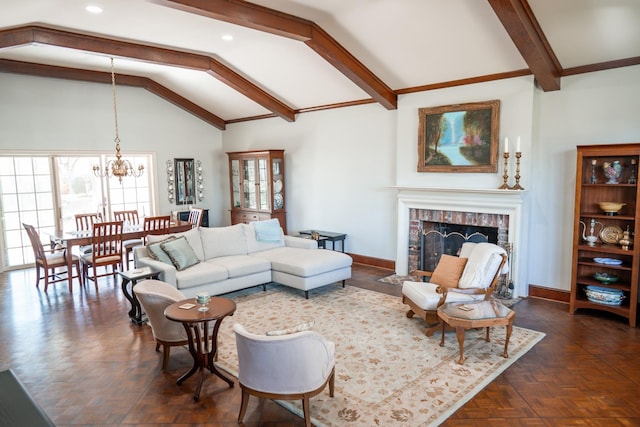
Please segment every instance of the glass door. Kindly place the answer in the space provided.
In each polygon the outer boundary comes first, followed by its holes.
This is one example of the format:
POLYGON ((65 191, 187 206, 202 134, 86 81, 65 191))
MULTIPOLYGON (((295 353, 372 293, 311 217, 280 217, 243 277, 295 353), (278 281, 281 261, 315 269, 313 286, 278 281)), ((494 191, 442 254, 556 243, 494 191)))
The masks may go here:
POLYGON ((255 163, 255 159, 246 159, 242 161, 244 177, 243 186, 243 194, 244 200, 243 207, 247 209, 257 209, 256 190, 256 182, 255 163))
POLYGON ((100 164, 100 157, 56 157, 55 161, 57 184, 59 195, 59 223, 61 231, 68 232, 76 230, 75 215, 82 213, 100 213, 105 219, 105 208, 106 200, 103 193, 101 178, 96 177, 93 172, 93 165, 100 164))

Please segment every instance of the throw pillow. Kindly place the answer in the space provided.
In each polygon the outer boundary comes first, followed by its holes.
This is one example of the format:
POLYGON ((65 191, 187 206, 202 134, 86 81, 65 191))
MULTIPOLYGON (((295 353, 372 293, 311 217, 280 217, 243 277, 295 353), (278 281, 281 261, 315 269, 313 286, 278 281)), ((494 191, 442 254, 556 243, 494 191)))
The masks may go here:
POLYGON ((161 244, 161 248, 165 251, 178 271, 181 271, 200 262, 200 261, 184 236, 167 241, 161 244))
POLYGON ((173 263, 165 251, 161 248, 161 244, 169 241, 175 239, 175 236, 169 236, 171 237, 147 245, 147 251, 149 255, 152 259, 157 260, 170 265, 173 265, 173 263))
POLYGON ((280 330, 274 330, 266 332, 266 336, 278 336, 290 334, 304 331, 309 330, 315 325, 315 321, 311 321, 309 322, 305 322, 301 324, 295 326, 280 330))
POLYGON ((264 242, 281 242, 282 238, 282 233, 280 225, 278 219, 274 218, 275 219, 271 219, 263 221, 252 221, 250 224, 254 227, 256 235, 256 240, 264 242))
POLYGON ((430 279, 430 283, 447 287, 452 288, 458 287, 458 283, 467 263, 468 258, 459 258, 451 255, 443 254, 440 259, 430 279))

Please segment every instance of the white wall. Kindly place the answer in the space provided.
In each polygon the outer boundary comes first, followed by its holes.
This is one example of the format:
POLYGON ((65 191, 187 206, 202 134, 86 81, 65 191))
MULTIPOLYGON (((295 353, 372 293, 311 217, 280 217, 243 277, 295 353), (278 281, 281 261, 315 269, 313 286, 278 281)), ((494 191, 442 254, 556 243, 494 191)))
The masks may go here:
POLYGON ((537 285, 566 290, 570 289, 572 239, 576 165, 576 145, 583 145, 640 142, 640 66, 635 66, 562 78, 561 91, 537 92, 535 103, 535 124, 536 134, 534 144, 535 166, 531 188, 531 219, 529 263, 536 268, 530 269, 529 283, 537 285))
MULTIPOLYGON (((396 112, 387 110, 376 103, 362 106, 337 109, 298 115, 295 122, 290 123, 278 118, 229 125, 222 138, 224 151, 238 151, 273 148, 285 150, 285 183, 287 202, 287 224, 289 235, 303 229, 315 229, 348 233, 344 250, 352 253, 385 259, 393 259, 395 252, 395 191, 390 188, 395 179, 396 130, 396 112)), ((229 209, 231 200, 225 200, 225 210, 229 209)))
MULTIPOLYGON (((232 124, 223 133, 144 90, 124 87, 117 90, 123 150, 155 151, 160 165, 159 180, 162 212, 168 209, 164 160, 175 157, 195 157, 203 160, 207 185, 204 206, 210 208, 214 225, 229 224, 228 163, 225 152, 274 148, 285 149, 288 222, 290 232, 310 228, 347 232, 346 250, 355 254, 390 260, 396 259, 396 186, 497 188, 502 182, 502 163, 497 174, 445 174, 417 173, 417 108, 494 99, 501 99, 500 129, 501 147, 505 136, 522 138, 522 185, 526 188, 529 223, 525 239, 527 256, 521 260, 528 263, 528 283, 565 290, 570 288, 571 240, 575 171, 575 145, 640 141, 640 66, 636 66, 563 78, 561 91, 543 93, 535 89, 531 76, 400 96, 398 111, 389 111, 375 104, 300 114, 293 124, 277 118, 232 124)), ((64 150, 92 149, 88 142, 101 151, 112 149, 113 136, 110 86, 0 73, 0 150, 31 149, 64 150)))
MULTIPOLYGON (((6 153, 22 150, 52 152, 114 152, 114 124, 111 85, 0 73, 0 150, 6 153)), ((127 153, 144 152, 154 152, 159 171, 156 177, 159 199, 158 213, 167 213, 177 207, 168 202, 167 193, 166 160, 177 157, 196 158, 203 162, 205 185, 205 199, 197 205, 210 209, 210 223, 220 224, 223 220, 219 207, 227 195, 228 187, 223 186, 222 168, 220 162, 225 160, 221 153, 221 132, 203 121, 143 89, 123 86, 117 86, 118 118, 122 152, 125 159, 127 153)))

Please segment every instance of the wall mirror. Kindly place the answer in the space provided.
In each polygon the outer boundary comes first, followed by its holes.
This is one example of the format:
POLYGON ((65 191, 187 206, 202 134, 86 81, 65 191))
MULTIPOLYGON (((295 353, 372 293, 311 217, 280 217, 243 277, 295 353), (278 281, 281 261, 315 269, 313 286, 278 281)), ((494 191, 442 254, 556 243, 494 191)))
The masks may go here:
POLYGON ((195 167, 194 159, 178 158, 174 159, 175 191, 176 204, 194 204, 196 200, 196 190, 195 167))

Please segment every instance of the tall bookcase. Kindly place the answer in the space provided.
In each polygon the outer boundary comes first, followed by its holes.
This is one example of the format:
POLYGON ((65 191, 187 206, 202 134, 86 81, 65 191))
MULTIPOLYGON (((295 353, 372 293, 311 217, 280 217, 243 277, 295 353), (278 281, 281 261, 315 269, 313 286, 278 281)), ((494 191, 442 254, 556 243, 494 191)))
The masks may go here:
POLYGON ((639 273, 640 265, 640 242, 633 244, 626 249, 618 242, 627 229, 632 239, 636 237, 640 228, 640 219, 639 188, 637 184, 637 167, 640 160, 640 143, 621 144, 577 146, 576 188, 575 197, 572 278, 570 305, 570 313, 574 313, 579 309, 591 309, 609 312, 626 318, 631 327, 636 327, 637 318, 639 273), (621 291, 623 295, 622 303, 587 296, 587 287, 605 288, 608 294, 621 291), (604 164, 611 166, 617 162, 621 166, 620 177, 612 179, 605 174, 604 164), (625 203, 618 212, 604 212, 600 206, 600 202, 612 202, 625 203), (596 273, 605 274, 618 280, 613 282, 598 280, 594 277, 596 273), (590 232, 593 224, 594 233, 590 232), (597 237, 588 239, 589 235, 597 237))

